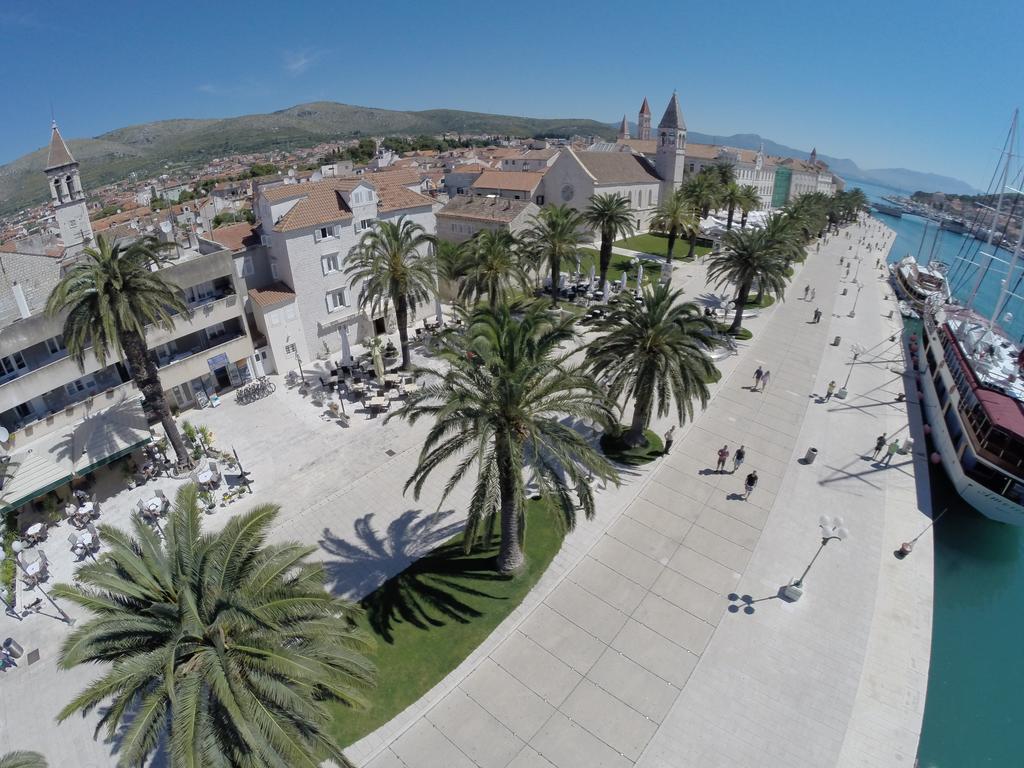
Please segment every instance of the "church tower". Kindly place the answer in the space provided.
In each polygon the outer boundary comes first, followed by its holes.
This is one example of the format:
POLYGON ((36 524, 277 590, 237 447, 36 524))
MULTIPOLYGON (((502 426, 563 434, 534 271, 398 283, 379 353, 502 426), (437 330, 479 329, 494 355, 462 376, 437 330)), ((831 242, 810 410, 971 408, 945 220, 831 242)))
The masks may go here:
POLYGON ((638 118, 638 139, 647 141, 651 139, 651 111, 646 97, 645 96, 638 118))
POLYGON ((683 182, 685 159, 686 126, 675 90, 659 124, 655 162, 655 169, 662 180, 661 199, 667 199, 683 182))
POLYGON ((813 148, 810 154, 809 161, 811 165, 817 165, 817 157, 816 148, 813 148))
POLYGON ((91 242, 93 237, 85 196, 80 180, 78 162, 73 158, 54 121, 52 125, 51 138, 45 170, 60 235, 66 249, 72 252, 79 251, 91 242))
POLYGON ((624 115, 619 129, 618 136, 618 140, 626 140, 630 139, 628 122, 626 116, 624 115))
POLYGON ((761 171, 764 165, 764 161, 763 142, 761 142, 757 153, 755 159, 755 171, 761 171))

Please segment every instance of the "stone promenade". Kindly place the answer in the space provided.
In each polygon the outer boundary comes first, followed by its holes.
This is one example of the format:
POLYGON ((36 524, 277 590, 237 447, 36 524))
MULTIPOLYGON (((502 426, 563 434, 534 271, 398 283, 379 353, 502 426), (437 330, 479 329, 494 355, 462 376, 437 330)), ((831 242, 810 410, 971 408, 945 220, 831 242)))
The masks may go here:
MULTIPOLYGON (((861 235, 888 244, 891 234, 870 220, 834 236, 797 273, 788 300, 761 317, 753 342, 722 367, 726 373, 707 409, 678 436, 671 455, 601 496, 598 519, 573 532, 555 563, 521 607, 462 665, 417 704, 348 750, 353 761, 374 768, 587 768, 749 766, 913 766, 923 709, 930 645, 932 578, 930 537, 923 537, 911 558, 897 562, 891 552, 927 524, 927 494, 920 509, 914 472, 924 467, 913 451, 884 466, 870 459, 875 439, 882 431, 902 439, 908 435, 908 405, 893 402, 903 387, 897 320, 888 316, 894 305, 875 259, 881 254, 856 245, 861 235), (818 517, 824 513, 843 516, 851 536, 826 547, 806 580, 806 594, 795 604, 778 599, 779 587, 801 573, 820 544, 818 517), (716 450, 746 445, 747 461, 737 473, 714 472, 716 450), (848 397, 822 401, 829 380, 842 384, 849 374, 848 397), (772 371, 767 391, 751 391, 756 366, 772 371), (743 476, 755 468, 761 480, 749 499, 743 500, 743 476), (838 258, 864 257, 848 277, 838 258), (814 464, 799 461, 811 445, 820 451, 814 464), (815 303, 802 301, 803 285, 815 287, 815 303), (825 313, 820 324, 809 322, 816 305, 825 313), (860 351, 852 364, 851 344, 860 351)), ((673 275, 694 289, 692 266, 673 275)))

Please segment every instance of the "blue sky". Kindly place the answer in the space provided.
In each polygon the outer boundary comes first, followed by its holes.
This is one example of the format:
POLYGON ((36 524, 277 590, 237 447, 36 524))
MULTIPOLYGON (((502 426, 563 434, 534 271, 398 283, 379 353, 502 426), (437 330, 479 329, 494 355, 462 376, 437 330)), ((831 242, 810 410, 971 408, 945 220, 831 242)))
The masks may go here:
POLYGON ((673 0, 641 4, 592 0, 535 4, 479 2, 325 2, 306 0, 191 2, 84 2, 2 0, 0 7, 0 61, 9 109, 0 124, 0 163, 45 144, 51 104, 67 137, 94 136, 125 125, 175 117, 214 117, 269 111, 317 99, 396 109, 452 108, 543 117, 587 117, 612 122, 628 111, 632 120, 643 96, 649 97, 657 121, 673 88, 678 89, 689 128, 718 135, 752 131, 787 145, 856 160, 863 168, 900 166, 956 176, 986 187, 1013 110, 1024 97, 1024 2, 986 0, 983 9, 950 0, 861 0, 857 3, 740 1, 727 4, 673 0))

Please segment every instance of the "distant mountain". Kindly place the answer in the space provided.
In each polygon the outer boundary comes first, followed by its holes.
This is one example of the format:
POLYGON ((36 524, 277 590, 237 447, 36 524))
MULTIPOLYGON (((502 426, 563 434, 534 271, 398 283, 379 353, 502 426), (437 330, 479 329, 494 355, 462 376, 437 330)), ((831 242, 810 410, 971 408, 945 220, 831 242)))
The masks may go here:
MULTIPOLYGON (((832 157, 819 153, 818 158, 829 164, 832 170, 848 182, 864 182, 909 192, 920 190, 932 192, 937 191, 955 194, 975 194, 980 192, 967 182, 952 177, 900 168, 892 169, 861 169, 853 160, 832 157)), ((690 131, 687 138, 697 143, 720 144, 743 149, 756 149, 763 143, 765 152, 770 155, 789 156, 804 159, 809 158, 809 152, 792 148, 761 137, 756 134, 735 134, 731 136, 717 136, 690 131)))
MULTIPOLYGON (((552 136, 589 135, 612 138, 619 127, 587 119, 541 119, 450 110, 396 111, 317 101, 270 113, 219 119, 185 119, 167 120, 120 128, 97 137, 68 141, 73 154, 81 163, 83 182, 88 189, 126 178, 134 171, 142 179, 182 164, 196 164, 222 155, 306 146, 326 141, 345 140, 363 136, 435 134, 441 132, 486 133, 527 137, 539 134, 552 136)), ((44 172, 46 147, 0 167, 0 214, 10 213, 45 199, 47 194, 44 172)), ((961 180, 903 169, 861 170, 854 161, 818 155, 842 177, 907 190, 939 191, 969 194, 977 191, 961 180)), ((720 136, 689 132, 689 141, 755 149, 763 143, 767 154, 806 158, 809 154, 750 133, 720 136)))
MULTIPOLYGON (((449 110, 399 111, 361 107, 329 102, 318 102, 294 106, 277 112, 211 120, 168 120, 121 128, 94 138, 67 141, 73 154, 80 163, 84 186, 95 187, 125 178, 133 171, 142 179, 183 163, 197 163, 223 155, 312 145, 320 142, 383 135, 430 135, 442 132, 487 133, 527 137, 539 134, 562 136, 578 134, 611 138, 616 134, 609 125, 588 119, 540 119, 449 110)), ((0 167, 0 214, 12 212, 45 199, 47 193, 44 172, 46 147, 0 167)), ((44 125, 41 135, 47 135, 44 125)))

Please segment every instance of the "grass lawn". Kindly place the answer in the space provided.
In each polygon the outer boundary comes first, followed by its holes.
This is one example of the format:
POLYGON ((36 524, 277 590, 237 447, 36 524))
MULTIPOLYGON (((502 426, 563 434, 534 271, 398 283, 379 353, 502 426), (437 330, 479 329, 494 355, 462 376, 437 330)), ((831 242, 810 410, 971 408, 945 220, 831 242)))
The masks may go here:
POLYGON ((762 297, 760 304, 756 299, 756 296, 748 300, 745 306, 752 308, 766 308, 772 306, 775 301, 775 297, 767 294, 762 297))
POLYGON ((731 335, 738 340, 749 340, 753 335, 751 331, 745 327, 741 327, 738 333, 734 334, 729 334, 729 329, 731 325, 731 322, 716 323, 720 333, 731 335))
MULTIPOLYGON (((627 271, 627 288, 635 289, 637 269, 631 265, 631 257, 613 253, 606 280, 616 283, 621 277, 623 271, 627 271)), ((595 276, 599 275, 600 254, 597 249, 583 248, 581 252, 581 271, 585 279, 588 275, 592 263, 595 268, 595 276)), ((644 261, 643 285, 655 285, 660 276, 661 268, 659 264, 644 261)))
MULTIPOLYGON (((631 250, 657 255, 663 258, 667 255, 668 239, 667 235, 656 233, 645 233, 614 242, 614 245, 631 250)), ((676 241, 673 254, 673 260, 681 260, 685 259, 689 251, 688 239, 680 237, 676 241)), ((710 248, 698 245, 695 251, 695 257, 700 257, 709 252, 710 248)))
POLYGON ((525 542, 526 568, 514 579, 500 575, 494 570, 497 548, 464 554, 461 533, 390 580, 360 602, 366 613, 359 621, 377 640, 378 646, 371 658, 378 668, 377 687, 367 695, 371 706, 364 712, 337 706, 330 731, 339 744, 348 746, 393 718, 452 671, 515 609, 544 572, 560 548, 563 537, 557 519, 542 501, 529 501, 525 542))
MULTIPOLYGON (((653 430, 645 430, 646 444, 635 448, 631 448, 624 446, 619 438, 606 432, 600 440, 601 447, 607 458, 615 462, 629 466, 636 466, 648 463, 661 456, 663 451, 663 441, 653 430)), ((623 432, 628 430, 628 425, 620 425, 623 432)))

